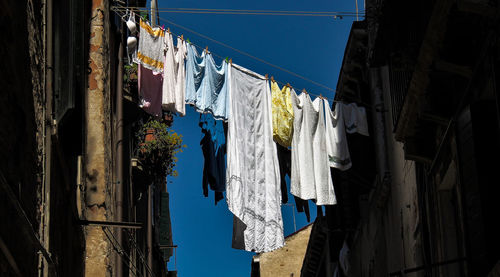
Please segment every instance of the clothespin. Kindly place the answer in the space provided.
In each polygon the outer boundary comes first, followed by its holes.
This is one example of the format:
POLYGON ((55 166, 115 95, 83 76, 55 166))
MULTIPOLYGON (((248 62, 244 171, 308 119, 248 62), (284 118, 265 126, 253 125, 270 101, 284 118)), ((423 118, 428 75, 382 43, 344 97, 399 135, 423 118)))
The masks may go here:
POLYGON ((232 58, 229 59, 229 64, 233 65, 232 64, 232 58))
POLYGON ((271 76, 271 81, 274 82, 275 81, 273 76, 271 76))
POLYGON ((205 49, 206 54, 209 54, 208 47, 207 45, 205 49))
POLYGON ((319 98, 320 96, 320 99, 324 99, 324 98, 320 92, 319 98))
POLYGON ((189 38, 186 38, 186 40, 190 45, 191 43, 189 38))
POLYGON ((285 85, 290 88, 291 88, 291 85, 288 83, 285 85))
MULTIPOLYGON (((170 28, 167 28, 167 32, 170 34, 171 33, 170 28)), ((164 26, 163 24, 162 29, 164 26)))
POLYGON ((308 94, 308 93, 305 88, 302 90, 303 93, 308 94))
POLYGON ((181 40, 184 41, 183 35, 181 35, 181 40))
POLYGON ((268 74, 265 74, 265 78, 267 81, 268 77, 268 74))
POLYGON ((226 56, 225 59, 226 63, 230 62, 229 61, 229 57, 226 56))

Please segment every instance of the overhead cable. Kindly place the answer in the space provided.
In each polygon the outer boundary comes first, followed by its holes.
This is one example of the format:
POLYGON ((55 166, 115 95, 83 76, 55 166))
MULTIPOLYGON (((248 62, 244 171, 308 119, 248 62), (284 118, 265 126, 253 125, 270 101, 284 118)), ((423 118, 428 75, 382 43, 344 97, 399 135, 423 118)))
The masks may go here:
MULTIPOLYGON (((158 13, 181 13, 204 14, 216 14, 239 15, 265 15, 288 16, 310 16, 327 17, 331 17, 340 18, 344 16, 349 17, 357 17, 359 14, 359 12, 334 12, 326 11, 328 12, 316 11, 291 11, 269 10, 247 10, 225 9, 205 9, 183 8, 157 8, 158 13)), ((138 12, 143 11, 147 11, 147 9, 142 7, 116 7, 117 10, 123 10, 127 9, 138 12)))

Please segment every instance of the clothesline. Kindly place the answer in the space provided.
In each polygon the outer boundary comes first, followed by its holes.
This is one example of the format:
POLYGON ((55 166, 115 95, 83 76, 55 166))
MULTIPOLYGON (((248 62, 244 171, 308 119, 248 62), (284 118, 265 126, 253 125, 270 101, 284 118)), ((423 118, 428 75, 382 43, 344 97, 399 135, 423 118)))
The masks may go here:
MULTIPOLYGON (((271 76, 270 80, 274 81, 279 84, 283 86, 288 86, 288 87, 296 89, 291 85, 288 83, 286 83, 286 84, 275 79, 271 76)), ((206 51, 206 48, 204 48, 192 42, 188 42, 199 49, 203 51, 206 51)), ((221 59, 221 60, 225 60, 226 58, 219 55, 211 51, 209 51, 211 54, 221 59)), ((308 92, 307 93, 309 94, 318 97, 322 97, 328 99, 330 98, 326 97, 325 97, 320 94, 320 95, 308 92)), ((171 31, 170 31, 172 34, 183 39, 183 35, 179 35, 171 31)), ((333 100, 332 101, 336 102, 338 101, 333 100)))
MULTIPOLYGON (((246 52, 233 47, 224 43, 218 41, 212 38, 197 32, 191 29, 175 23, 169 20, 159 17, 160 21, 163 21, 172 25, 180 28, 216 43, 239 53, 265 64, 285 72, 299 78, 309 82, 323 88, 335 93, 336 91, 333 89, 296 73, 281 67, 273 64, 262 59, 254 56, 246 52)), ((302 89, 307 93, 316 97, 322 97, 330 100, 330 98, 332 102, 341 102, 334 100, 334 97, 327 97, 322 94, 312 93, 305 89, 302 89)), ((119 14, 126 11, 122 9, 118 9, 114 8, 113 10, 123 18, 124 15, 119 14)), ((297 89, 288 83, 284 83, 276 80, 275 81, 283 86, 287 85, 292 88, 297 89)), ((215 56, 225 61, 225 58, 211 51, 208 51, 215 56)), ((202 50, 206 49, 189 41, 189 43, 198 48, 202 50)), ((173 34, 184 39, 183 35, 179 35, 175 33, 171 32, 173 34)))

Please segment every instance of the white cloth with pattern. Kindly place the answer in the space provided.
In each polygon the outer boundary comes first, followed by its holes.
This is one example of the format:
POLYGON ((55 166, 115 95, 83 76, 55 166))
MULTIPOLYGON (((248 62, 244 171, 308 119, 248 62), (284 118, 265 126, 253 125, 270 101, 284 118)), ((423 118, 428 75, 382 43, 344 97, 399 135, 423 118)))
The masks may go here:
POLYGON ((269 83, 265 77, 234 64, 229 69, 229 86, 230 116, 228 120, 227 163, 227 201, 229 209, 246 227, 241 230, 243 234, 235 234, 244 237, 244 250, 258 252, 267 252, 282 247, 284 243, 283 224, 281 210, 281 196, 279 167, 276 146, 273 141, 271 103, 271 97, 269 83))

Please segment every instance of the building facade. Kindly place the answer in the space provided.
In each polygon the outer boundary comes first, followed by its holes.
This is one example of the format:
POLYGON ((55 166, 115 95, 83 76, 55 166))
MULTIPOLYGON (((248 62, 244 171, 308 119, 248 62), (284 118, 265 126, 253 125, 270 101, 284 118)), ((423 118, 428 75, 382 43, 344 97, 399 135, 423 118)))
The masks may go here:
POLYGON ((252 258, 251 277, 287 277, 300 276, 300 273, 311 233, 314 224, 310 224, 285 237, 285 246, 271 252, 257 254, 252 258))
MULTIPOLYGON (((172 241, 165 175, 153 176, 146 174, 137 157, 137 143, 136 132, 149 117, 138 106, 136 81, 123 81, 126 52, 123 42, 128 35, 121 16, 111 9, 122 1, 94 0, 84 1, 32 0, 10 1, 1 1, 1 21, 6 29, 5 38, 1 44, 1 55, 7 59, 0 66, 2 74, 0 100, 5 108, 1 109, 0 186, 0 270, 2 276, 167 276, 166 263, 172 255, 172 241)), ((145 6, 145 1, 127 1, 130 6, 145 6)), ((161 120, 171 123, 171 118, 161 120)))
POLYGON ((370 136, 367 141, 352 135, 347 137, 354 167, 344 172, 334 171, 334 184, 340 205, 328 208, 325 218, 331 222, 328 237, 338 241, 327 246, 330 255, 316 255, 308 252, 303 267, 303 276, 332 276, 313 274, 326 269, 317 267, 315 272, 305 272, 304 268, 317 260, 323 261, 322 266, 330 264, 330 273, 338 269, 337 276, 498 276, 500 264, 499 231, 495 219, 500 207, 495 198, 499 189, 498 159, 490 158, 500 154, 500 88, 496 85, 500 82, 499 1, 408 1, 366 1, 366 20, 353 23, 337 87, 336 101, 355 102, 369 110, 370 136), (337 210, 328 214, 328 209, 337 210))

